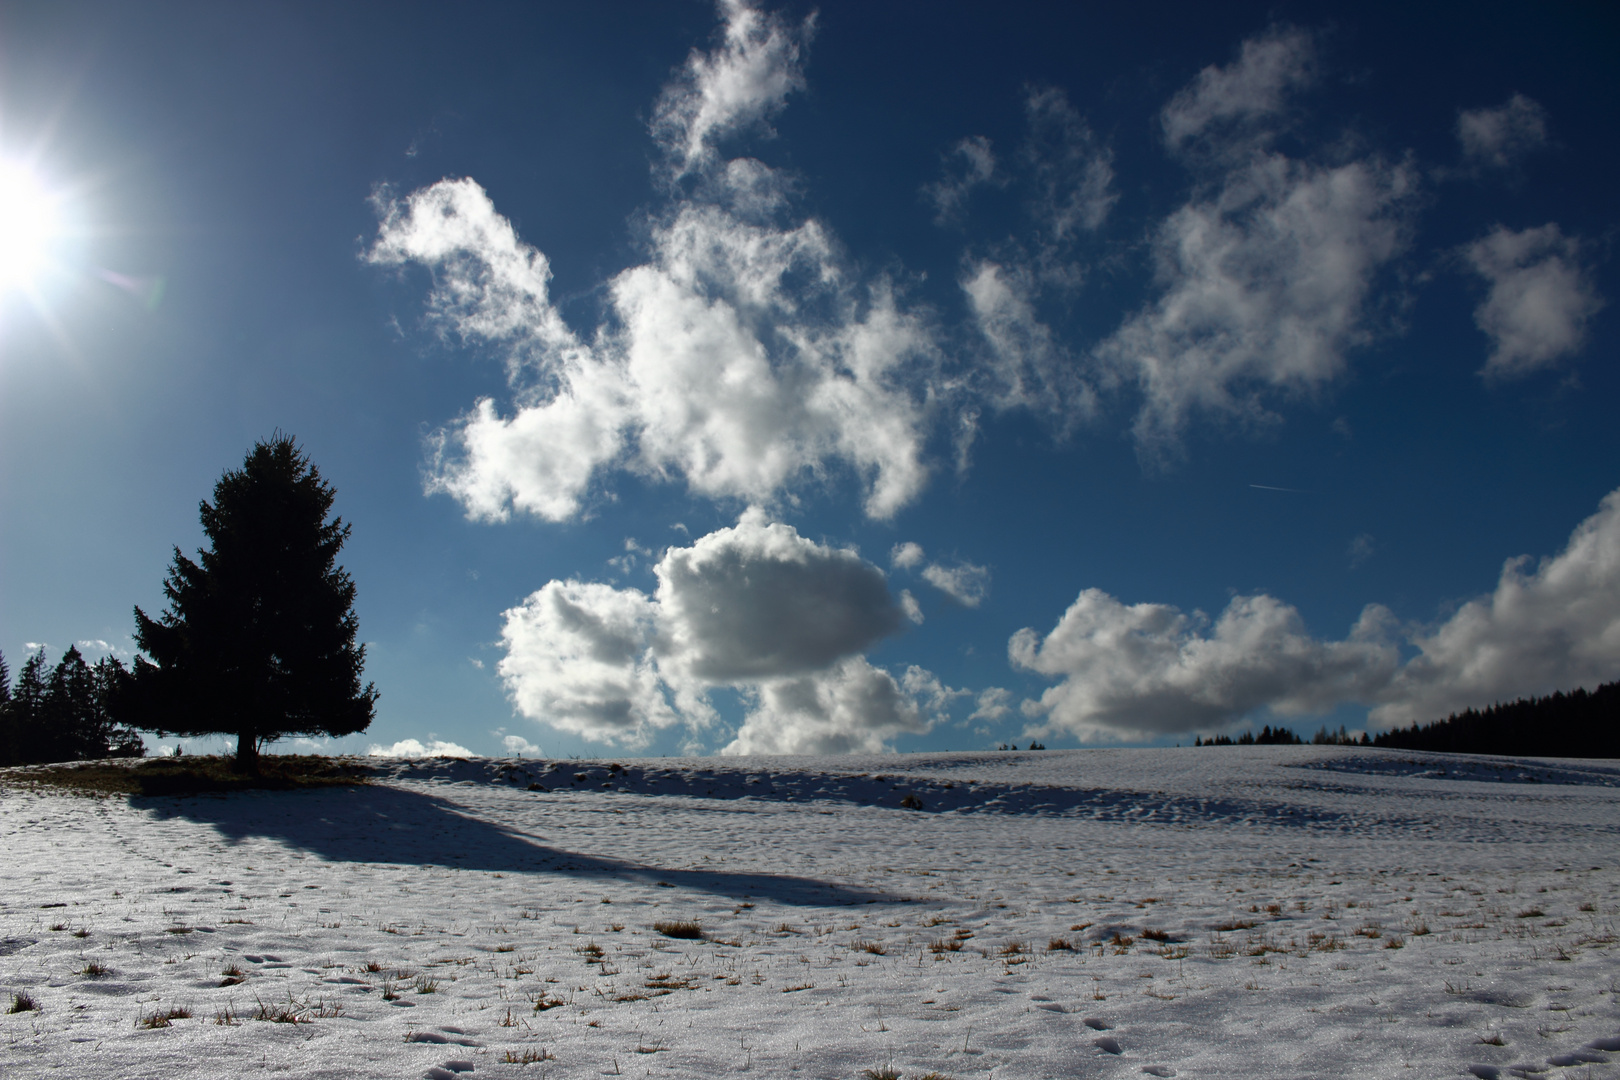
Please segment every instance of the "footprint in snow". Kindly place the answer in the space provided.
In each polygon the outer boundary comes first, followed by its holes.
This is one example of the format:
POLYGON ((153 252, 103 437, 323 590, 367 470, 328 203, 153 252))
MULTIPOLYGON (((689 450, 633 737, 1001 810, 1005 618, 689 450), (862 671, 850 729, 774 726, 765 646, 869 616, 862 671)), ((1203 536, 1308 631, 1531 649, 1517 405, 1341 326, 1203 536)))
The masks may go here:
POLYGON ((1110 1036, 1105 1036, 1094 1040, 1093 1045, 1109 1054, 1118 1055, 1122 1054, 1122 1048, 1118 1040, 1110 1036))
POLYGON ((1111 1025, 1100 1019, 1092 1017, 1085 1017, 1082 1022, 1088 1027, 1094 1030, 1101 1031, 1111 1030, 1111 1025))
POLYGON ((1549 1064, 1556 1067, 1570 1067, 1585 1064, 1607 1063, 1610 1059, 1609 1054, 1593 1049, 1582 1049, 1569 1053, 1556 1055, 1547 1059, 1549 1064))
POLYGON ((442 1066, 431 1067, 424 1074, 425 1080, 455 1080, 459 1074, 475 1071, 475 1066, 473 1062, 468 1060, 454 1060, 445 1062, 442 1066))
POLYGON ((411 1043, 428 1043, 440 1045, 453 1044, 468 1046, 478 1046, 473 1040, 465 1037, 465 1032, 459 1029, 451 1028, 443 1028, 440 1032, 426 1031, 416 1031, 408 1033, 405 1037, 405 1041, 411 1043))
POLYGON ((1588 1049, 1603 1051, 1620 1051, 1620 1037, 1614 1037, 1610 1038, 1603 1038, 1595 1040, 1586 1044, 1588 1049))
POLYGON ((1143 1066, 1143 1072, 1156 1077, 1166 1078, 1175 1077, 1177 1074, 1176 1070, 1167 1066, 1156 1066, 1143 1066))

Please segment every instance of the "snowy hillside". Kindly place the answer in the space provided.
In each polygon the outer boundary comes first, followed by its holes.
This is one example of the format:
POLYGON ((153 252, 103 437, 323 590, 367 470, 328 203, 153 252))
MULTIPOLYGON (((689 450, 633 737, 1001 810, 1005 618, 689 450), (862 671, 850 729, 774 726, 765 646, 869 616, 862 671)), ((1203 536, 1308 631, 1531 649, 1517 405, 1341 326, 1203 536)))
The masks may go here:
POLYGON ((1489 759, 1309 746, 800 758, 591 761, 383 761, 372 786, 186 798, 95 798, 0 785, 0 993, 17 1012, 0 1015, 0 1077, 491 1077, 915 1077, 1620 1076, 1620 762, 1489 759))

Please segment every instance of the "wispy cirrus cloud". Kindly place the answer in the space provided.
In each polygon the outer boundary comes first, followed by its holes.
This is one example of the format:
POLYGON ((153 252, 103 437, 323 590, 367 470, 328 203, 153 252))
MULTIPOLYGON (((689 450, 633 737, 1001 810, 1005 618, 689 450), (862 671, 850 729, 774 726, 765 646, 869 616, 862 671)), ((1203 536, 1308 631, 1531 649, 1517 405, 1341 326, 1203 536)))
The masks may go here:
POLYGON ((1379 273, 1407 248, 1418 180, 1411 167, 1372 156, 1322 163, 1295 159, 1269 149, 1277 118, 1285 114, 1290 92, 1309 83, 1316 62, 1312 38, 1301 31, 1284 30, 1245 42, 1233 65, 1207 68, 1166 106, 1162 116, 1167 148, 1184 155, 1204 179, 1193 198, 1171 213, 1153 233, 1159 293, 1097 348, 1095 356, 1141 390, 1143 399, 1133 427, 1140 451, 1148 462, 1175 457, 1188 422, 1197 414, 1247 424, 1271 420, 1270 397, 1314 393, 1343 375, 1349 350, 1373 339, 1368 305, 1379 273))
POLYGON ((1456 135, 1466 164, 1475 169, 1510 169, 1528 155, 1544 148, 1548 142, 1547 115, 1541 105, 1522 94, 1514 93, 1503 106, 1459 111, 1456 127, 1456 135))

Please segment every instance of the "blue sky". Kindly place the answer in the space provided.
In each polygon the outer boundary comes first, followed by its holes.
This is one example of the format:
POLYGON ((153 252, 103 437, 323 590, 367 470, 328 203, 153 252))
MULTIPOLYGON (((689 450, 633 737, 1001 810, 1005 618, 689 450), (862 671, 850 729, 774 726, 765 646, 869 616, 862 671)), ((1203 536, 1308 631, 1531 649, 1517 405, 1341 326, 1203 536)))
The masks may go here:
POLYGON ((0 146, 9 222, 57 223, 26 267, 11 223, 0 310, 0 645, 14 668, 34 643, 130 655, 133 605, 157 611, 171 548, 202 543, 195 506, 259 438, 292 431, 337 490, 379 712, 372 730, 328 750, 442 741, 482 753, 797 752, 1176 742, 1264 723, 1380 729, 1491 701, 1620 678, 1620 378, 1615 362, 1616 20, 1598 9, 1312 4, 1141 5, 1102 14, 1054 5, 845 5, 83 5, 10 5, 0 17, 0 146))

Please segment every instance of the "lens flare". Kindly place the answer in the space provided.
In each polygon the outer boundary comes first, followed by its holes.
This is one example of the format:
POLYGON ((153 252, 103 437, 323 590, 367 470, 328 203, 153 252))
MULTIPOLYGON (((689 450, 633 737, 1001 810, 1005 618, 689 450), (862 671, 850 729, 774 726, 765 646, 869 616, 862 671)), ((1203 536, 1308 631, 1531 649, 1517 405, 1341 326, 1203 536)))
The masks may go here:
POLYGON ((10 162, 0 161, 0 289, 29 286, 47 264, 53 243, 59 235, 60 223, 56 198, 29 169, 10 162))

